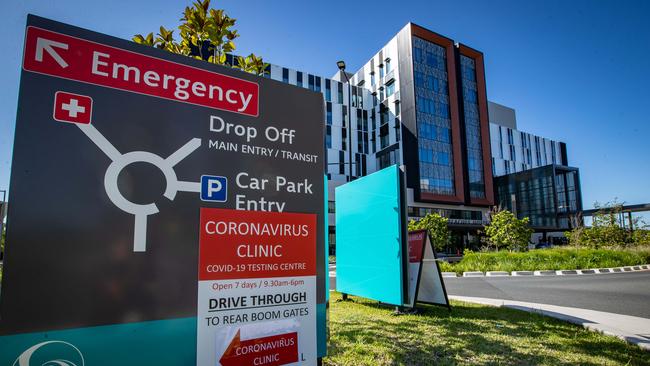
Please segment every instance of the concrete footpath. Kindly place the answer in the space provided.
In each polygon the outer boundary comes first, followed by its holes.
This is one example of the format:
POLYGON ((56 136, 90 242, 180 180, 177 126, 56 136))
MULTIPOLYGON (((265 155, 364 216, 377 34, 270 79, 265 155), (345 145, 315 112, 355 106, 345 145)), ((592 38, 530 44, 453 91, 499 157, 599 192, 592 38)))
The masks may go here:
POLYGON ((650 319, 632 316, 599 311, 577 308, 518 301, 478 297, 458 296, 451 295, 449 298, 455 300, 486 305, 500 307, 505 307, 544 315, 559 319, 583 326, 588 329, 617 337, 626 341, 637 345, 643 349, 650 351, 650 319))

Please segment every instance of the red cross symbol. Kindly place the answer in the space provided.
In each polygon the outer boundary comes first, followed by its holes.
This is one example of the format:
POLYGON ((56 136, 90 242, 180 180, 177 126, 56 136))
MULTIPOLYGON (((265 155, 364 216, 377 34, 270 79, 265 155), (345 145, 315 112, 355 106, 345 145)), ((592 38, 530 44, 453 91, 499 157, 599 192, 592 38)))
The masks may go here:
POLYGON ((56 91, 55 96, 53 118, 58 121, 63 122, 83 124, 90 124, 92 115, 92 97, 81 95, 59 91, 56 91))

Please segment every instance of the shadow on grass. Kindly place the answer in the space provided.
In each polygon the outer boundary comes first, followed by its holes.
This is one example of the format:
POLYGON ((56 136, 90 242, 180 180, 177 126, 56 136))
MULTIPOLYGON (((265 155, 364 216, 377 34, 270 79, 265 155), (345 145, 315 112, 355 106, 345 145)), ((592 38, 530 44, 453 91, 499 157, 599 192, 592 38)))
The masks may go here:
MULTIPOLYGON (((612 337, 608 337, 588 331, 574 325, 538 315, 510 309, 486 307, 455 302, 450 313, 446 308, 431 306, 420 306, 420 314, 392 316, 393 307, 381 305, 375 302, 356 297, 354 302, 331 303, 330 328, 331 333, 329 355, 325 360, 326 365, 538 365, 650 365, 650 353, 612 337)), ((333 295, 332 300, 338 299, 337 295, 333 295)))

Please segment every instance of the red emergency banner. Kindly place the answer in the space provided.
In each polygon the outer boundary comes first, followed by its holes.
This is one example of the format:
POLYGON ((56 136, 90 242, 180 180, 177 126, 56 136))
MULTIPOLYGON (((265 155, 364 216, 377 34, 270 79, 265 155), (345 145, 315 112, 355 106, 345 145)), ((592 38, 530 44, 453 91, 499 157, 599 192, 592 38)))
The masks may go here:
POLYGON ((215 280, 282 277, 316 276, 316 258, 317 214, 287 213, 208 208, 202 208, 200 222, 199 280, 215 280))
POLYGON ((253 116, 259 116, 259 87, 257 83, 137 53, 31 26, 27 29, 23 68, 27 71, 141 94, 253 116))

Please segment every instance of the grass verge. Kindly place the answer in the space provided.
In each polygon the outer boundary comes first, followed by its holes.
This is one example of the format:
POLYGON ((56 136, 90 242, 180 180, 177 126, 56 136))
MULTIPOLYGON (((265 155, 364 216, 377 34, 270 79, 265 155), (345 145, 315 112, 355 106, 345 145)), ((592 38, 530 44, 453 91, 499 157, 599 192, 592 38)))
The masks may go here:
POLYGON ((567 248, 555 248, 551 249, 532 250, 527 252, 467 252, 459 263, 452 264, 440 262, 442 271, 455 272, 459 274, 466 271, 503 271, 564 270, 614 267, 644 264, 650 263, 650 249, 642 250, 583 249, 567 248))
POLYGON ((396 316, 392 314, 393 308, 380 305, 373 301, 351 296, 354 302, 338 302, 340 294, 331 292, 329 356, 324 359, 324 365, 549 365, 650 365, 650 353, 616 338, 592 332, 572 324, 535 314, 510 309, 489 307, 453 301, 451 313, 445 307, 423 306, 421 314, 396 316))

